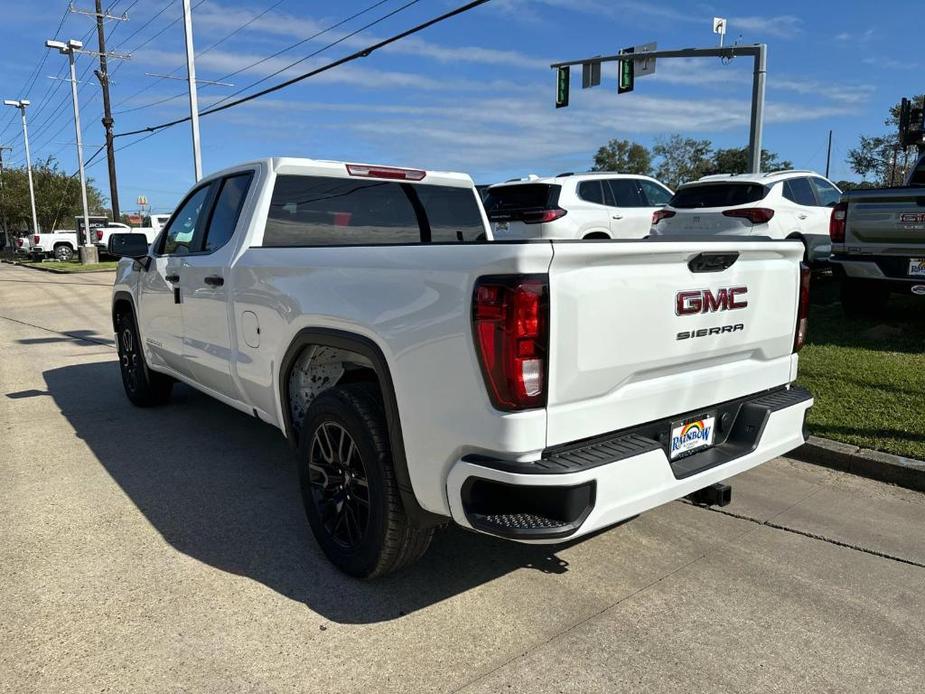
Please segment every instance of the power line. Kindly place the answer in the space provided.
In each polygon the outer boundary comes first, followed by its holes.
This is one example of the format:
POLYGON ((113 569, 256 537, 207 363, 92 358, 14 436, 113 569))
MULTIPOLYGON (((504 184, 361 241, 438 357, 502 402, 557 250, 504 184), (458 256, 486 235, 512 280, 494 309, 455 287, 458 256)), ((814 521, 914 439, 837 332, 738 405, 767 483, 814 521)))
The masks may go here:
MULTIPOLYGON (((204 55, 234 36, 277 7, 288 0, 277 0, 274 3, 216 42, 196 54, 199 56, 204 55)), ((138 91, 114 105, 117 107, 139 96, 169 77, 174 75, 185 67, 185 65, 180 65, 172 70, 167 77, 159 77, 155 79, 138 91)), ((146 105, 132 109, 126 109, 115 113, 125 113, 147 107, 146 105)), ((149 105, 155 105, 162 102, 160 100, 149 105)), ((170 97, 164 100, 170 100, 177 97, 170 97)), ((185 92, 180 96, 186 96, 185 92)))
MULTIPOLYGON (((30 77, 27 77, 24 87, 21 91, 20 98, 24 98, 28 96, 34 86, 38 76, 44 66, 50 49, 46 47, 41 58, 35 69, 30 73, 30 77), (30 84, 26 88, 25 84, 30 84)), ((69 7, 63 13, 53 37, 56 40, 69 14, 69 7)), ((15 114, 11 113, 6 124, 0 132, 0 138, 6 132, 15 119, 15 114)))
MULTIPOLYGON (((272 54, 220 77, 216 81, 220 81, 230 78, 259 65, 335 29, 375 9, 392 0, 380 0, 335 24, 315 33, 272 54)), ((124 109, 117 113, 126 113, 141 110, 159 105, 163 103, 188 96, 185 91, 167 97, 163 97, 152 102, 128 109, 124 109)), ((322 51, 335 44, 327 44, 322 51)), ((387 15, 378 21, 380 21, 392 15, 387 15)))
MULTIPOLYGON (((332 69, 361 58, 367 57, 377 50, 392 44, 416 33, 485 4, 491 0, 474 0, 455 9, 440 15, 427 21, 318 68, 304 73, 281 83, 228 103, 218 106, 214 106, 198 114, 201 116, 210 115, 256 99, 332 69)), ((118 137, 162 130, 191 120, 191 115, 182 118, 157 125, 117 134, 118 137)))

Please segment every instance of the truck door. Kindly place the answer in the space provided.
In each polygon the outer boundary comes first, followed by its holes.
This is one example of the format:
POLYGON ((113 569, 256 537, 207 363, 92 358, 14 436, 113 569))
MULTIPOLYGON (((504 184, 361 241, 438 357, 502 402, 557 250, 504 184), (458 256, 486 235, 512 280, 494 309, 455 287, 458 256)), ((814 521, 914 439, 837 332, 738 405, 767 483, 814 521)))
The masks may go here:
POLYGON ((140 333, 144 342, 146 355, 153 366, 162 365, 178 373, 189 376, 189 371, 184 361, 182 304, 184 289, 181 275, 183 259, 191 253, 196 233, 205 223, 205 211, 211 198, 212 184, 208 183, 193 190, 178 209, 155 248, 153 261, 141 279, 138 299, 139 307, 138 316, 140 333))
POLYGON ((201 240, 196 243, 197 250, 184 258, 181 271, 183 286, 183 302, 184 360, 192 378, 198 383, 236 401, 241 397, 232 375, 233 349, 230 311, 226 271, 232 260, 235 244, 231 243, 253 176, 253 171, 228 176, 214 183, 214 202, 202 228, 201 240))

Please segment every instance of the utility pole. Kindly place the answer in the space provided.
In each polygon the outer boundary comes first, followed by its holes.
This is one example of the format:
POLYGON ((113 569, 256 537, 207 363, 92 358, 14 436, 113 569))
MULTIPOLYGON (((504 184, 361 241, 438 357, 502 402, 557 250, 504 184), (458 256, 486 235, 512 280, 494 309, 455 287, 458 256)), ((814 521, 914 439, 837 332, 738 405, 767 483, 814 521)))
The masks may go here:
POLYGON ((5 199, 3 179, 3 151, 12 151, 12 147, 0 145, 0 207, 3 211, 2 216, 3 229, 7 247, 13 250, 8 227, 5 203, 5 199))
POLYGON ((90 241, 90 230, 87 191, 83 152, 82 135, 80 122, 75 55, 84 45, 81 41, 71 39, 66 43, 49 39, 45 44, 49 48, 57 48, 60 52, 68 57, 76 138, 77 154, 83 213, 83 232, 77 230, 78 241, 81 263, 90 264, 98 262, 98 253, 96 248, 90 241))
POLYGON ((577 60, 554 63, 549 67, 559 70, 563 70, 573 65, 610 62, 639 62, 670 58, 697 58, 718 57, 728 62, 737 57, 752 57, 754 63, 748 154, 750 173, 760 173, 767 64, 767 44, 751 44, 749 45, 734 45, 721 48, 693 48, 674 50, 656 50, 644 52, 626 52, 614 55, 593 57, 577 60))
POLYGON ((26 115, 26 108, 32 103, 28 100, 23 99, 19 100, 5 100, 3 104, 18 108, 21 113, 21 117, 28 178, 33 226, 33 234, 39 234, 36 209, 32 172, 26 115))
POLYGON ((190 0, 183 0, 183 11, 187 66, 187 74, 192 136, 195 180, 198 182, 202 177, 199 121, 197 89, 191 13, 190 0))
POLYGON ((96 0, 95 4, 99 54, 99 69, 95 73, 101 85, 104 111, 102 121, 105 131, 105 141, 107 154, 111 205, 114 222, 119 222, 121 217, 118 190, 113 133, 114 121, 112 117, 109 86, 109 75, 107 65, 107 55, 105 37, 104 20, 108 18, 124 20, 126 16, 120 17, 113 17, 103 11, 102 0, 96 0))
POLYGON ((828 135, 828 143, 826 161, 825 177, 829 179, 831 157, 832 145, 832 140, 833 132, 830 128, 828 135))

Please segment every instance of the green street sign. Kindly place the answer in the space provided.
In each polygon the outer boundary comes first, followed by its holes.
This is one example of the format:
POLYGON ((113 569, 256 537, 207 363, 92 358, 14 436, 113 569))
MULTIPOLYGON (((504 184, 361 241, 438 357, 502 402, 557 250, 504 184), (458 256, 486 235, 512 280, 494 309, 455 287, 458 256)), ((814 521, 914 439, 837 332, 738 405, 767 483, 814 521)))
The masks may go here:
MULTIPOLYGON (((633 91, 634 87, 635 73, 635 61, 631 60, 620 60, 619 65, 618 94, 621 94, 633 91)), ((634 48, 630 48, 622 50, 620 54, 634 53, 634 48)))
POLYGON ((557 80, 556 103, 556 108, 568 107, 569 103, 570 73, 570 68, 566 66, 557 68, 557 80))

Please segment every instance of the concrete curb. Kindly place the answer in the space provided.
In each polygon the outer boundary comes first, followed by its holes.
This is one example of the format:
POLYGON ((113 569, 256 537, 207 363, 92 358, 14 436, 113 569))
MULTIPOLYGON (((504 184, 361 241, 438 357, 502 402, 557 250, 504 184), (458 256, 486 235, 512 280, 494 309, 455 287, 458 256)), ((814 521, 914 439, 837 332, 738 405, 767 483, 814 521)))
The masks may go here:
POLYGON ((925 461, 917 460, 871 450, 818 437, 810 436, 807 443, 791 452, 788 456, 798 460, 846 472, 918 491, 925 491, 925 461))
POLYGON ((77 275, 101 273, 106 272, 114 272, 115 268, 91 270, 64 270, 47 267, 40 267, 6 259, 0 259, 0 262, 6 263, 18 267, 63 275, 77 275))

